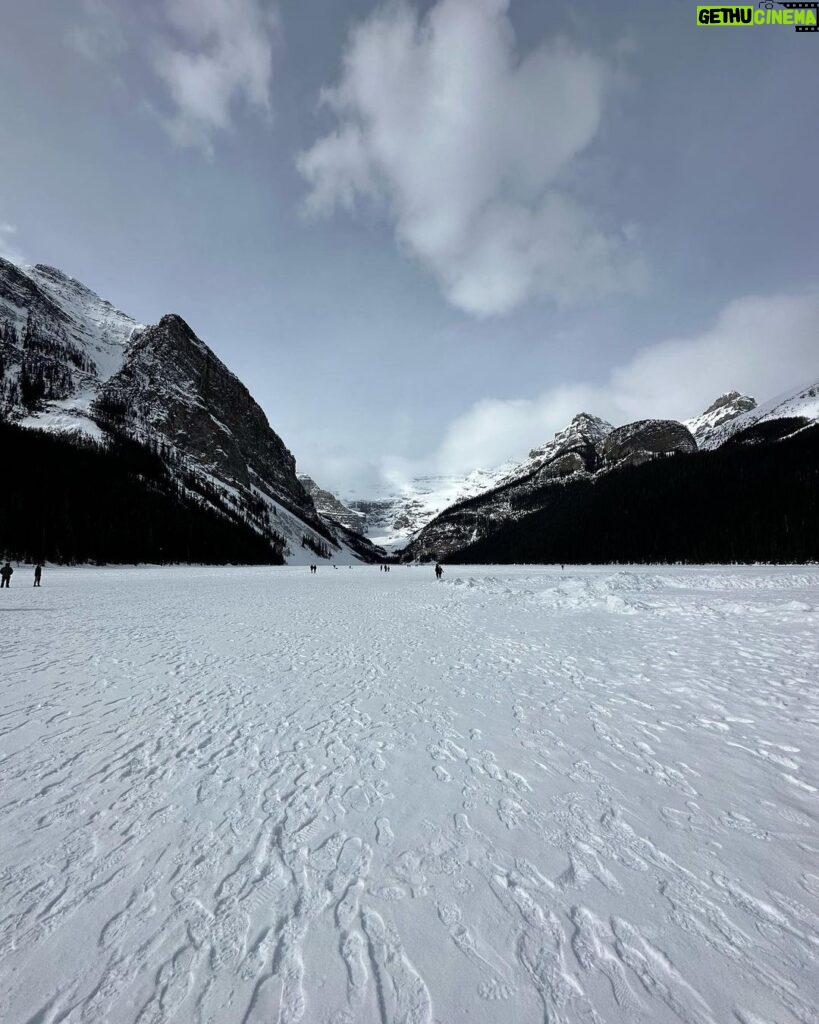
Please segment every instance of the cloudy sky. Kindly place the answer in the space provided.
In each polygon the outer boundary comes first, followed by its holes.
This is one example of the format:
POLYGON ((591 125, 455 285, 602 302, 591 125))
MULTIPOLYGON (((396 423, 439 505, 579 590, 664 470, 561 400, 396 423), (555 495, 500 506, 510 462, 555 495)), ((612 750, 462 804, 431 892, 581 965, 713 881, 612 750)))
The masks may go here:
POLYGON ((365 495, 406 474, 462 472, 525 454, 583 409, 619 422, 650 415, 692 416, 723 391, 736 387, 763 399, 819 375, 819 232, 815 179, 819 158, 814 102, 819 89, 819 37, 782 27, 700 28, 693 0, 435 0, 28 0, 5 6, 0 50, 0 255, 60 266, 145 323, 178 311, 249 386, 305 471, 341 493, 365 495))

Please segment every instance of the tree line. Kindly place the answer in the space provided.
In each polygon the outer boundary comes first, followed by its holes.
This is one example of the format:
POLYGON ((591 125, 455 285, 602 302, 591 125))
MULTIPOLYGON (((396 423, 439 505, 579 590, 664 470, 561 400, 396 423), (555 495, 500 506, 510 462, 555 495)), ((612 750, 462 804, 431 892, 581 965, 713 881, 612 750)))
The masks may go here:
POLYGON ((227 508, 218 510, 220 500, 217 490, 199 482, 197 495, 186 484, 186 475, 174 475, 158 452, 125 436, 112 436, 107 446, 74 435, 70 439, 0 421, 0 449, 3 453, 4 486, 0 489, 0 554, 14 560, 112 564, 154 563, 283 564, 283 539, 270 529, 261 534, 227 508))

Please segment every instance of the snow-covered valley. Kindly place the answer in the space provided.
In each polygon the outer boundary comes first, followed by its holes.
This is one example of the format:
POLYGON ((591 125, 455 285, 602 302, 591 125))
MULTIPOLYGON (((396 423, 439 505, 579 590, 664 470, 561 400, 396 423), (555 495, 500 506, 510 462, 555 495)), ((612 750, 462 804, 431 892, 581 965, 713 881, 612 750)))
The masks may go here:
POLYGON ((1 593, 0 820, 0 1018, 4 1024, 318 1022, 471 1022, 784 1024, 816 1022, 819 1002, 819 743, 819 570, 808 568, 450 568, 439 585, 428 568, 394 566, 388 575, 372 567, 303 569, 50 569, 38 591, 21 568, 1 593))

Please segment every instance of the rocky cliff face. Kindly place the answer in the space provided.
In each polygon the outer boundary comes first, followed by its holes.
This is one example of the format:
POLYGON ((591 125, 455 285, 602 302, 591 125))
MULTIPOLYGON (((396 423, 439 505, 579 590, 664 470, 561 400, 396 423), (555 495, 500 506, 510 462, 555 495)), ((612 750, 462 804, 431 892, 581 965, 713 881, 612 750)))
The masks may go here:
POLYGON ((677 421, 652 419, 637 421, 612 430, 602 441, 599 451, 602 466, 609 467, 625 464, 637 465, 659 455, 682 454, 689 454, 697 450, 697 444, 693 436, 685 426, 677 421))
POLYGON ((555 434, 553 440, 530 451, 528 459, 515 468, 508 478, 511 482, 535 471, 541 479, 558 479, 578 473, 592 473, 598 469, 600 446, 613 429, 608 422, 587 413, 580 413, 574 417, 568 426, 555 434))
POLYGON ((556 433, 553 440, 529 451, 529 459, 534 465, 545 466, 563 459, 568 455, 578 454, 585 468, 594 468, 593 464, 597 447, 612 430, 612 425, 599 418, 584 412, 576 415, 567 427, 556 433))
POLYGON ((298 554, 305 536, 318 544, 339 545, 316 511, 313 501, 297 478, 294 458, 249 392, 179 316, 169 315, 153 326, 142 326, 81 284, 51 267, 20 268, 0 259, 0 414, 25 426, 47 430, 80 431, 104 441, 113 431, 132 437, 158 450, 185 483, 226 511, 266 533, 279 535, 287 548, 298 554))
POLYGON ((358 534, 363 534, 366 528, 366 518, 363 512, 354 510, 345 505, 332 493, 322 488, 308 475, 300 474, 299 481, 312 499, 318 513, 324 520, 328 520, 332 523, 339 523, 348 530, 358 534))
POLYGON ((278 502, 302 517, 316 520, 315 506, 296 477, 294 457, 268 423, 267 418, 249 392, 179 316, 167 315, 156 325, 136 331, 120 370, 101 385, 89 411, 99 424, 126 430, 130 435, 158 441, 213 478, 248 495, 256 494, 278 502))

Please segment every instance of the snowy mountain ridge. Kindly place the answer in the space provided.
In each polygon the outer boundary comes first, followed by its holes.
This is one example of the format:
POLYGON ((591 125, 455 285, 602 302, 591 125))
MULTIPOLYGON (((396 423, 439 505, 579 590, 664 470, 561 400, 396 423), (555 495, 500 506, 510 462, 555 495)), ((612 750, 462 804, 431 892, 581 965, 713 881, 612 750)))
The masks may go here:
POLYGON ((725 425, 757 407, 755 399, 732 390, 720 396, 700 415, 684 421, 684 425, 691 431, 700 449, 712 448, 717 446, 725 425))
POLYGON ((0 413, 22 426, 60 432, 82 432, 104 443, 111 431, 120 431, 159 450, 185 473, 192 473, 218 494, 219 509, 279 538, 289 560, 312 560, 319 550, 329 558, 360 558, 358 535, 394 551, 408 545, 449 509, 500 489, 522 493, 547 481, 596 474, 624 463, 636 464, 665 454, 717 448, 751 426, 787 417, 812 421, 819 417, 819 384, 802 386, 758 407, 754 399, 734 391, 722 395, 700 415, 685 421, 643 420, 617 427, 587 412, 578 413, 553 439, 532 449, 525 459, 460 475, 432 475, 401 482, 374 498, 338 498, 308 477, 298 478, 294 458, 245 387, 178 315, 167 315, 154 325, 142 325, 76 280, 47 265, 22 268, 0 258, 0 413))
POLYGON ((516 465, 510 461, 493 470, 477 469, 463 476, 429 476, 417 477, 396 486, 385 494, 371 499, 349 498, 344 502, 350 509, 364 516, 366 536, 374 543, 388 550, 396 550, 402 547, 442 510, 460 501, 480 494, 496 486, 516 465))
POLYGON ((529 451, 529 462, 533 468, 551 461, 556 457, 575 451, 589 445, 593 446, 602 442, 614 428, 609 422, 584 412, 575 415, 567 427, 556 433, 552 441, 529 451))
POLYGON ((742 431, 758 424, 787 419, 799 419, 811 422, 819 421, 819 380, 793 388, 759 405, 751 399, 745 400, 754 403, 750 407, 740 410, 732 417, 714 424, 704 439, 698 443, 700 448, 713 449, 725 443, 742 431))
POLYGON ((86 344, 94 361, 99 379, 106 380, 121 367, 126 349, 135 333, 145 327, 126 314, 114 308, 111 303, 103 299, 82 283, 55 268, 40 264, 26 269, 26 273, 49 297, 56 306, 62 310, 70 324, 75 339, 86 344))
POLYGON ((532 449, 523 461, 508 461, 492 470, 477 469, 464 476, 441 476, 419 477, 407 482, 397 493, 373 499, 349 499, 346 505, 365 514, 367 522, 367 535, 375 543, 390 550, 398 550, 420 535, 429 524, 448 509, 462 502, 533 477, 558 479, 596 471, 601 467, 605 442, 613 434, 622 445, 633 428, 641 428, 637 443, 644 444, 653 453, 678 447, 692 451, 696 446, 685 427, 672 421, 645 421, 619 428, 596 416, 583 412, 576 415, 566 427, 556 433, 551 441, 532 449), (673 435, 663 443, 659 438, 648 439, 649 423, 663 424, 665 433, 673 435))
POLYGON ((641 420, 618 427, 587 412, 577 413, 566 427, 556 433, 550 441, 531 449, 525 460, 507 462, 494 469, 479 469, 462 476, 420 477, 406 482, 391 492, 367 499, 348 497, 346 505, 366 515, 368 537, 392 551, 410 544, 436 519, 461 503, 501 488, 536 485, 546 480, 593 474, 624 462, 633 464, 676 451, 682 453, 714 449, 754 423, 791 417, 812 421, 819 418, 819 383, 798 387, 759 407, 754 398, 731 391, 720 396, 700 415, 681 422, 674 420, 641 420))
POLYGON ((86 434, 103 443, 114 434, 130 437, 156 450, 184 484, 219 512, 242 522, 271 540, 291 562, 325 559, 360 560, 360 556, 320 518, 312 499, 296 476, 295 460, 247 389, 178 315, 166 315, 155 325, 143 325, 115 308, 84 285, 53 268, 40 265, 26 269, 0 259, 0 415, 21 426, 49 431, 86 434))
POLYGON ((442 557, 531 512, 533 497, 547 485, 572 478, 594 478, 619 466, 634 465, 673 454, 686 455, 717 448, 735 438, 739 441, 749 429, 763 422, 794 420, 794 425, 785 427, 787 434, 819 420, 819 383, 798 387, 758 407, 754 399, 732 391, 720 397, 700 416, 684 423, 674 420, 642 420, 616 427, 586 413, 578 414, 551 442, 531 450, 528 458, 503 475, 492 488, 440 510, 411 540, 406 550, 408 557, 442 557))

